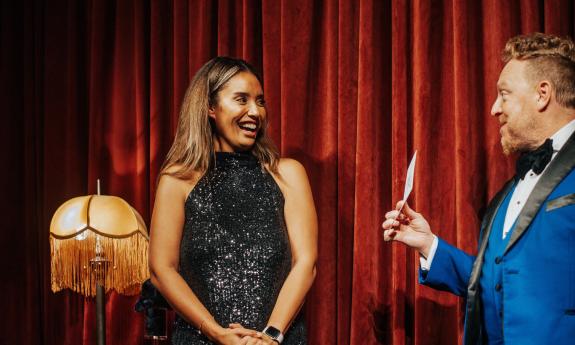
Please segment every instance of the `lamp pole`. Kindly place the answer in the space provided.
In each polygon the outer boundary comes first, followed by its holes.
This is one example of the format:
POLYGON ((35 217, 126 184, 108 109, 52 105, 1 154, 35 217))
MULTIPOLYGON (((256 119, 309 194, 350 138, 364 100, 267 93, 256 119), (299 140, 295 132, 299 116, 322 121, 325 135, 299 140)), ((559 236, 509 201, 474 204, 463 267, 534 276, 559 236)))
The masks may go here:
POLYGON ((97 345, 106 345, 106 332, 105 309, 105 293, 103 285, 98 284, 96 287, 96 306, 97 312, 96 316, 97 330, 97 345))
MULTIPOLYGON (((89 261, 92 269, 92 274, 95 274, 96 292, 96 323, 97 345, 106 345, 106 337, 105 298, 105 281, 107 270, 110 262, 103 256, 103 252, 100 240, 100 235, 96 234, 96 240, 95 257, 89 261)), ((100 195, 100 181, 98 178, 97 183, 97 195, 100 195)))
POLYGON ((96 290, 96 321, 97 341, 97 345, 105 345, 106 341, 106 330, 105 307, 105 278, 107 269, 110 261, 105 259, 97 249, 102 249, 98 237, 96 246, 97 248, 96 257, 90 260, 92 272, 95 276, 96 290))

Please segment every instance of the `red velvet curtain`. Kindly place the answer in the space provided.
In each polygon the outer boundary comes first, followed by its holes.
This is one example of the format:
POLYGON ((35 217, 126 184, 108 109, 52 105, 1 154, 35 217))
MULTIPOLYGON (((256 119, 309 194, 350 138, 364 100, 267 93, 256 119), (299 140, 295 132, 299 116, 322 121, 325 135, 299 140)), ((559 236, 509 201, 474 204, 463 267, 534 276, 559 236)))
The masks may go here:
MULTIPOLYGON (((412 205, 427 216, 435 233, 469 252, 475 252, 482 207, 512 173, 513 163, 500 152, 497 122, 488 116, 501 66, 499 53, 509 36, 536 31, 573 36, 575 8, 571 0, 459 1, 342 0, 336 1, 181 0, 64 1, 2 1, 0 4, 0 93, 2 120, 0 143, 3 154, 0 244, 2 324, 0 344, 95 344, 93 302, 67 291, 54 294, 50 290, 48 230, 53 211, 68 198, 95 192, 95 179, 103 179, 103 193, 124 197, 149 221, 158 170, 170 145, 182 96, 191 77, 204 62, 217 55, 244 57, 263 71, 273 137, 284 156, 296 158, 306 166, 312 185, 320 223, 318 275, 305 307, 311 344, 459 344, 464 315, 458 298, 417 285, 417 255, 400 245, 382 242, 380 226, 385 212, 401 198, 406 167, 414 150, 419 151, 412 205)), ((110 293, 107 305, 108 344, 143 344, 143 319, 133 311, 134 298, 110 293)))

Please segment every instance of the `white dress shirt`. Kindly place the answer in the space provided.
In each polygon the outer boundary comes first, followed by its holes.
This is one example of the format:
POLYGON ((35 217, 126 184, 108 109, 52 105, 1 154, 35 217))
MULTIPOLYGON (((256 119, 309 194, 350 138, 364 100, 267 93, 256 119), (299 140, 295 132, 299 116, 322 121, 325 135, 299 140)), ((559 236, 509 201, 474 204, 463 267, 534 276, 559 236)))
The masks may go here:
MULTIPOLYGON (((506 237, 527 200, 540 178, 549 165, 549 163, 539 176, 531 170, 527 172, 524 178, 519 180, 513 192, 505 217, 504 225, 502 234, 502 238, 506 237)), ((553 160, 558 152, 564 145, 569 138, 575 131, 575 121, 574 119, 555 133, 551 138, 553 141, 553 154, 551 160, 553 160)), ((427 259, 420 255, 420 265, 423 270, 429 270, 438 245, 438 239, 434 234, 434 241, 428 255, 427 259)))

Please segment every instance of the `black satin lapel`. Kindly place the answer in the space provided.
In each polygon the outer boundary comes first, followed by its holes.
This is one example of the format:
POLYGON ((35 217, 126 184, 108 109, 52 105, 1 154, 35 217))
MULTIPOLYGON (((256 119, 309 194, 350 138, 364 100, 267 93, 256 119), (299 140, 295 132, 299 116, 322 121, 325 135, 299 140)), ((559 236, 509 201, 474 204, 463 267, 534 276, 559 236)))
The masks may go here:
POLYGON ((570 137, 561 150, 558 152, 556 157, 551 162, 535 186, 526 203, 522 210, 518 216, 516 224, 504 253, 507 253, 509 250, 525 232, 542 205, 554 189, 571 171, 575 166, 575 132, 570 137))

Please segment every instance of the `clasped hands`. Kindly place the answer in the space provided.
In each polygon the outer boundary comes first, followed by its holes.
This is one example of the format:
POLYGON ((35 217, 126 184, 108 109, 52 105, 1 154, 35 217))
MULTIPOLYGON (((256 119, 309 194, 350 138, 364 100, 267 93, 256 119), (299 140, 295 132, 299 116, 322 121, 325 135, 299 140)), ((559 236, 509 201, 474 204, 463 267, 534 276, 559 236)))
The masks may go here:
POLYGON ((259 331, 254 330, 245 328, 240 324, 236 323, 233 323, 228 326, 230 327, 223 330, 225 330, 217 339, 218 344, 227 345, 277 345, 277 343, 271 338, 265 334, 259 331))

